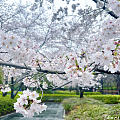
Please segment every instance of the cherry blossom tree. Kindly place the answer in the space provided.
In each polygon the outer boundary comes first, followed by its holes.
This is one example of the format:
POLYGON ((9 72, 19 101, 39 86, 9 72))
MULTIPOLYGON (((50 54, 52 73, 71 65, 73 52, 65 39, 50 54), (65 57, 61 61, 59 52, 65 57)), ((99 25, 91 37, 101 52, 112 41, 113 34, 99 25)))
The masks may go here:
MULTIPOLYGON (((79 87, 89 87, 99 85, 98 81, 100 78, 95 79, 94 75, 103 73, 112 74, 120 74, 120 38, 119 40, 120 32, 120 19, 115 16, 119 16, 120 2, 116 0, 112 1, 108 0, 108 2, 101 0, 103 1, 94 0, 97 4, 97 9, 92 11, 91 8, 82 10, 78 8, 79 4, 72 4, 72 13, 79 11, 80 16, 76 19, 74 15, 72 15, 72 20, 71 20, 67 10, 69 8, 56 8, 52 1, 36 1, 32 4, 24 6, 20 5, 16 8, 18 11, 12 14, 5 15, 1 16, 0 46, 0 64, 4 72, 4 77, 8 76, 8 80, 19 77, 15 82, 22 82, 25 86, 38 88, 42 91, 42 95, 38 101, 39 95, 36 91, 25 90, 23 93, 14 105, 15 110, 21 114, 26 117, 30 117, 34 116, 35 111, 38 114, 45 110, 48 107, 41 102, 43 94, 43 90, 48 88, 46 81, 44 81, 43 77, 46 76, 48 80, 54 84, 59 87, 61 83, 65 85, 72 82, 73 87, 76 83, 79 87), (113 18, 109 17, 103 20, 102 20, 100 24, 95 21, 99 15, 103 10, 107 10, 107 11, 113 18), (37 31, 37 35, 39 33, 38 39, 34 36, 35 32, 34 25, 37 30, 37 24, 40 32, 37 31), (53 52, 49 53, 50 48, 54 47, 53 52), (39 79, 34 77, 39 73, 40 73, 39 79), (114 10, 111 12, 108 10, 110 9, 114 10), (53 12, 52 16, 48 15, 53 12), (76 21, 79 17, 80 21, 76 21), (21 26, 25 30, 21 30, 21 26), (30 10, 36 13, 29 12, 30 10), (86 19, 91 17, 91 19, 84 20, 86 19), (64 23, 64 20, 69 21, 64 23), (53 45, 50 44, 55 43, 55 46, 53 45), (53 4, 53 10, 51 8, 53 4), (23 11, 26 9, 28 11, 23 11), (46 13, 46 9, 48 10, 46 13), (15 21, 15 25, 13 24, 15 21), (66 46, 66 48, 63 47, 66 46)), ((3 84, 2 92, 7 92, 10 90, 9 85, 13 85, 13 83, 7 85, 3 84)), ((72 1, 66 1, 66 4, 70 4, 72 1)), ((18 91, 14 94, 16 95, 18 91)), ((9 9, 12 10, 13 8, 9 9)))

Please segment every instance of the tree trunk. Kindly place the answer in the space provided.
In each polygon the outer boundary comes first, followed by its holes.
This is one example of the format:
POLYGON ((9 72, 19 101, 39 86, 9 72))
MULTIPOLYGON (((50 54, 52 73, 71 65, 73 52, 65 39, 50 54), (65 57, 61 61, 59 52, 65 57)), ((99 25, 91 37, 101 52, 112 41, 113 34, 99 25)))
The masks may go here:
MULTIPOLYGON (((6 76, 5 84, 8 84, 8 77, 6 76)), ((1 96, 5 97, 7 94, 7 92, 5 92, 1 94, 3 95, 1 96)))
POLYGON ((80 87, 79 91, 80 89, 80 98, 83 98, 84 89, 83 91, 82 87, 80 87))
POLYGON ((3 95, 1 96, 5 97, 7 94, 7 92, 5 92, 1 94, 3 95))
POLYGON ((14 82, 14 79, 15 78, 11 77, 11 99, 14 99, 14 84, 13 86, 14 82))
POLYGON ((120 94, 120 75, 117 75, 117 81, 116 79, 117 85, 117 90, 119 90, 119 96, 120 94))
POLYGON ((79 95, 79 88, 80 87, 76 86, 76 95, 79 95))

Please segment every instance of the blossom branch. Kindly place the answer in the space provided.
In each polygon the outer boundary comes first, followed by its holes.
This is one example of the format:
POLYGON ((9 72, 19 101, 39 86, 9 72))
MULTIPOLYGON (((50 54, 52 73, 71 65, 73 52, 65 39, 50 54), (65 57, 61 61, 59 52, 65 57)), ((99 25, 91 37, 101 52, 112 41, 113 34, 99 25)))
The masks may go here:
MULTIPOLYGON (((1 62, 0 63, 1 66, 6 66, 13 67, 17 69, 21 69, 32 70, 32 68, 30 67, 22 66, 14 64, 7 63, 1 62)), ((59 71, 55 71, 45 70, 37 68, 38 73, 39 72, 45 73, 49 74, 47 73, 52 74, 65 74, 65 72, 59 71)))
POLYGON ((95 69, 95 71, 100 73, 100 74, 104 73, 109 74, 113 74, 120 75, 120 72, 111 73, 110 71, 106 71, 102 69, 97 69, 99 68, 95 69))
POLYGON ((68 84, 72 82, 73 81, 70 81, 60 86, 53 89, 51 90, 56 90, 62 87, 63 87, 68 84))
MULTIPOLYGON (((109 10, 104 4, 103 2, 104 7, 102 9, 106 11, 107 11, 108 14, 117 19, 118 18, 119 18, 114 12, 109 10)), ((93 0, 96 4, 101 1, 98 0, 93 0)), ((102 1, 104 0, 100 0, 102 1)))

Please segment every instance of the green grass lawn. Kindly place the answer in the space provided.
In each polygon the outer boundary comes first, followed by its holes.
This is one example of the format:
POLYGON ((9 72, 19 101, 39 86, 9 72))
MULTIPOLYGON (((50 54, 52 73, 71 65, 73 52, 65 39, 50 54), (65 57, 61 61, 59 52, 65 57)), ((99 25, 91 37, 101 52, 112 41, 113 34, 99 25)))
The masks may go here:
POLYGON ((114 120, 116 118, 120 118, 120 104, 114 105, 109 105, 102 102, 101 101, 86 97, 85 97, 81 99, 79 98, 70 98, 63 101, 64 109, 65 107, 66 115, 65 120, 114 120))

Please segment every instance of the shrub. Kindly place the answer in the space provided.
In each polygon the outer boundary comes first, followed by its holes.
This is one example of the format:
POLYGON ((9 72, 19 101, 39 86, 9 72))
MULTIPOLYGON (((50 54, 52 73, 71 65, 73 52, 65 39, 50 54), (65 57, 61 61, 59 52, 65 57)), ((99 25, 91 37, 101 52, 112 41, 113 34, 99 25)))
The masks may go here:
POLYGON ((103 95, 99 92, 84 92, 84 95, 103 95))
POLYGON ((90 95, 87 97, 93 98, 97 100, 101 100, 103 102, 107 104, 116 104, 120 102, 120 96, 118 95, 90 95))
POLYGON ((75 95, 76 93, 76 91, 71 91, 71 92, 67 90, 63 91, 57 90, 59 91, 53 91, 54 94, 66 94, 75 95))
MULTIPOLYGON (((72 90, 71 92, 67 90, 63 91, 59 90, 55 91, 44 91, 45 94, 65 94, 72 95, 76 95, 76 91, 74 90, 75 91, 72 90)), ((84 95, 101 95, 101 93, 99 92, 84 92, 84 95)))
POLYGON ((0 96, 0 116, 10 113, 14 111, 14 102, 15 104, 16 100, 19 96, 18 95, 14 98, 16 99, 12 99, 11 100, 10 95, 8 95, 4 97, 3 98, 1 94, 0 96))
MULTIPOLYGON (((64 94, 43 94, 43 98, 42 101, 46 102, 44 101, 50 102, 48 101, 56 102, 60 102, 67 98, 76 97, 80 97, 78 95, 74 95, 64 94)), ((41 94, 40 93, 40 95, 41 95, 41 94)))
POLYGON ((73 106, 70 104, 64 104, 63 107, 64 105, 65 112, 66 114, 73 109, 73 106))
POLYGON ((3 78, 3 73, 1 67, 0 68, 0 84, 2 84, 3 78))

